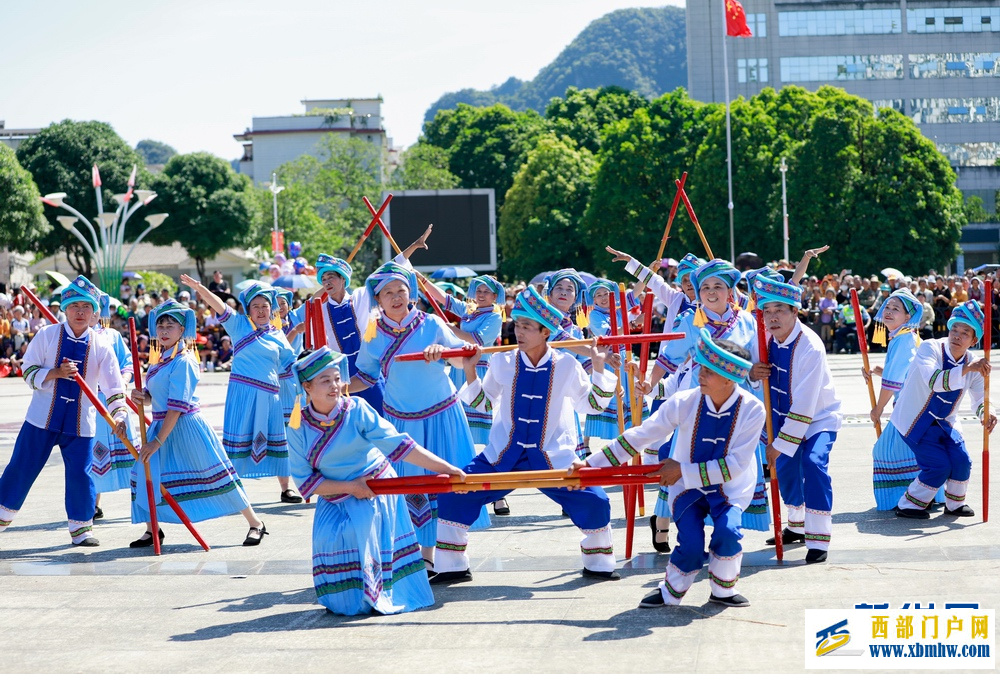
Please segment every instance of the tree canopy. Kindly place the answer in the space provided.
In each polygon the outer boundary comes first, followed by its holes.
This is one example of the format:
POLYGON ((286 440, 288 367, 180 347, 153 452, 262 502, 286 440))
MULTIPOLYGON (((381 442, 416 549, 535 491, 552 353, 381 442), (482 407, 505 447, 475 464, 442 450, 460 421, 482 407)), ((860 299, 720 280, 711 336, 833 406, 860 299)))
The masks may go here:
POLYGON ((51 227, 44 216, 39 193, 30 173, 19 165, 14 151, 4 144, 0 144, 0 202, 3 206, 0 210, 0 238, 6 246, 18 252, 27 252, 34 249, 35 243, 49 232, 51 227))
POLYGON ((172 156, 165 166, 163 172, 153 179, 153 188, 159 196, 150 206, 150 212, 169 213, 168 217, 160 227, 149 233, 147 241, 164 246, 178 241, 196 262, 199 274, 204 278, 205 262, 226 248, 247 244, 260 216, 253 196, 251 182, 247 176, 237 174, 227 161, 206 152, 172 156))
MULTIPOLYGON (((17 151, 17 160, 32 176, 41 194, 63 192, 67 194, 65 201, 93 221, 97 214, 96 196, 92 183, 92 165, 99 165, 104 203, 114 208, 113 193, 124 192, 133 166, 139 166, 136 188, 147 188, 151 182, 141 156, 124 142, 107 123, 93 121, 83 122, 65 120, 49 126, 20 145, 17 151)), ((34 240, 28 248, 42 255, 51 255, 65 249, 70 263, 78 273, 90 276, 93 271, 92 261, 75 236, 57 224, 54 217, 61 214, 57 208, 46 208, 45 213, 51 227, 47 234, 34 240)), ((128 222, 125 234, 127 240, 133 238, 146 226, 138 217, 128 222)))
POLYGON ((149 139, 145 139, 138 142, 135 150, 144 158, 146 165, 165 165, 177 152, 173 147, 165 143, 149 139))

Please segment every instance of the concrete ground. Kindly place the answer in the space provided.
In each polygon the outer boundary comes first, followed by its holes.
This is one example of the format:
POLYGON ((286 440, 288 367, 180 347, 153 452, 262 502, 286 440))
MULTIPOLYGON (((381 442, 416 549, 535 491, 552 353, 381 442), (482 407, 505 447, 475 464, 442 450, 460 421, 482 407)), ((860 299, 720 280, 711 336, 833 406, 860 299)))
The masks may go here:
MULTIPOLYGON (((924 522, 907 521, 873 509, 870 450, 875 438, 858 356, 832 356, 831 363, 847 418, 830 461, 836 492, 832 547, 828 564, 804 566, 804 548, 792 547, 779 565, 761 532, 746 532, 740 591, 753 602, 751 608, 726 610, 707 602, 710 590, 703 571, 679 608, 639 610, 636 603, 660 581, 668 556, 652 552, 647 520, 636 521, 634 558, 620 561, 622 581, 595 583, 580 577, 579 534, 554 504, 536 491, 520 491, 510 496, 511 517, 494 517, 494 528, 471 534, 474 582, 436 589, 434 607, 405 615, 346 618, 331 615, 315 602, 310 564, 311 505, 280 505, 275 479, 248 481, 248 492, 271 533, 258 548, 243 548, 246 525, 239 515, 197 525, 213 548, 204 553, 181 526, 167 525, 163 556, 127 548, 143 529, 130 523, 127 492, 104 495, 105 519, 95 527, 102 547, 82 549, 70 547, 62 504, 63 477, 56 450, 14 523, 0 538, 0 620, 4 633, 1 671, 263 671, 411 671, 472 670, 576 672, 591 667, 612 671, 800 671, 804 665, 803 609, 849 607, 858 602, 978 601, 983 608, 999 607, 1000 553, 996 522, 935 516, 924 522)), ((0 466, 7 464, 29 400, 29 391, 21 380, 0 380, 0 466)), ((206 373, 199 388, 205 416, 220 431, 227 375, 206 373)), ((967 439, 975 464, 968 502, 981 512, 980 461, 982 435, 972 421, 966 421, 967 439)), ((617 555, 624 555, 625 525, 620 489, 611 489, 617 555)))

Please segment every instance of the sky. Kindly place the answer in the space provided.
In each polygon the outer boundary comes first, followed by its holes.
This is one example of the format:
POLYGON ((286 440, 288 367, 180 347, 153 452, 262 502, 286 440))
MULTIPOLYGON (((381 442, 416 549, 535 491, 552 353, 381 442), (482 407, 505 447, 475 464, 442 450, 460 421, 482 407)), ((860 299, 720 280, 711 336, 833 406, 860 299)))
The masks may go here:
POLYGON ((302 113, 301 99, 365 98, 381 95, 386 128, 395 145, 408 146, 418 139, 426 109, 444 93, 470 87, 484 90, 513 76, 530 80, 592 21, 617 8, 684 4, 684 0, 641 1, 637 0, 385 0, 185 0, 125 2, 120 0, 6 0, 0 3, 0 116, 9 128, 39 128, 63 119, 108 121, 131 146, 146 138, 165 142, 181 152, 207 151, 229 160, 242 156, 241 146, 232 136, 251 126, 253 116, 278 116, 302 113))

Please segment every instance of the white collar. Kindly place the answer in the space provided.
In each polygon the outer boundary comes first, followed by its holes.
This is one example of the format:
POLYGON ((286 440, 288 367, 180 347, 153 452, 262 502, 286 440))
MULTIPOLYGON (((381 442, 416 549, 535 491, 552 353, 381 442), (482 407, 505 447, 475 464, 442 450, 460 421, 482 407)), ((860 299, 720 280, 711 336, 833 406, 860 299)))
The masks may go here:
POLYGON ((68 337, 74 340, 80 341, 86 339, 88 334, 92 329, 88 325, 88 328, 78 337, 74 334, 67 320, 62 323, 65 332, 68 337))
POLYGON ((394 321, 383 313, 382 314, 383 320, 390 326, 396 328, 403 328, 416 319, 418 312, 416 308, 411 308, 408 314, 399 322, 394 321))
POLYGON ((789 334, 784 341, 778 340, 772 336, 774 340, 778 345, 783 347, 787 346, 793 342, 798 336, 801 332, 801 322, 797 320, 796 321, 795 325, 789 334))
POLYGON ((518 349, 518 352, 523 364, 529 368, 539 368, 544 367, 552 358, 553 350, 550 346, 537 364, 532 364, 524 352, 518 349))
POLYGON ((716 409, 715 404, 709 395, 703 395, 703 396, 710 411, 717 414, 729 409, 733 406, 740 395, 740 389, 737 385, 729 398, 724 402, 720 408, 716 409))

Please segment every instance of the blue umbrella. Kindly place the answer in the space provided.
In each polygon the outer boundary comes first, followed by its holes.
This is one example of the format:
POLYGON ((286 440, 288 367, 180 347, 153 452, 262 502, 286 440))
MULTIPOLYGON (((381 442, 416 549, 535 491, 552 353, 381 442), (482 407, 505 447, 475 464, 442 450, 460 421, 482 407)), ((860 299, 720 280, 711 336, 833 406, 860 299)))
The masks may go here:
POLYGON ((430 274, 430 278, 438 279, 439 278, 465 278, 477 276, 477 273, 469 267, 461 266, 451 266, 441 268, 430 274))
POLYGON ((313 276, 309 276, 302 274, 293 274, 289 275, 284 275, 277 278, 272 282, 272 286, 293 289, 315 289, 320 287, 320 285, 313 276))

